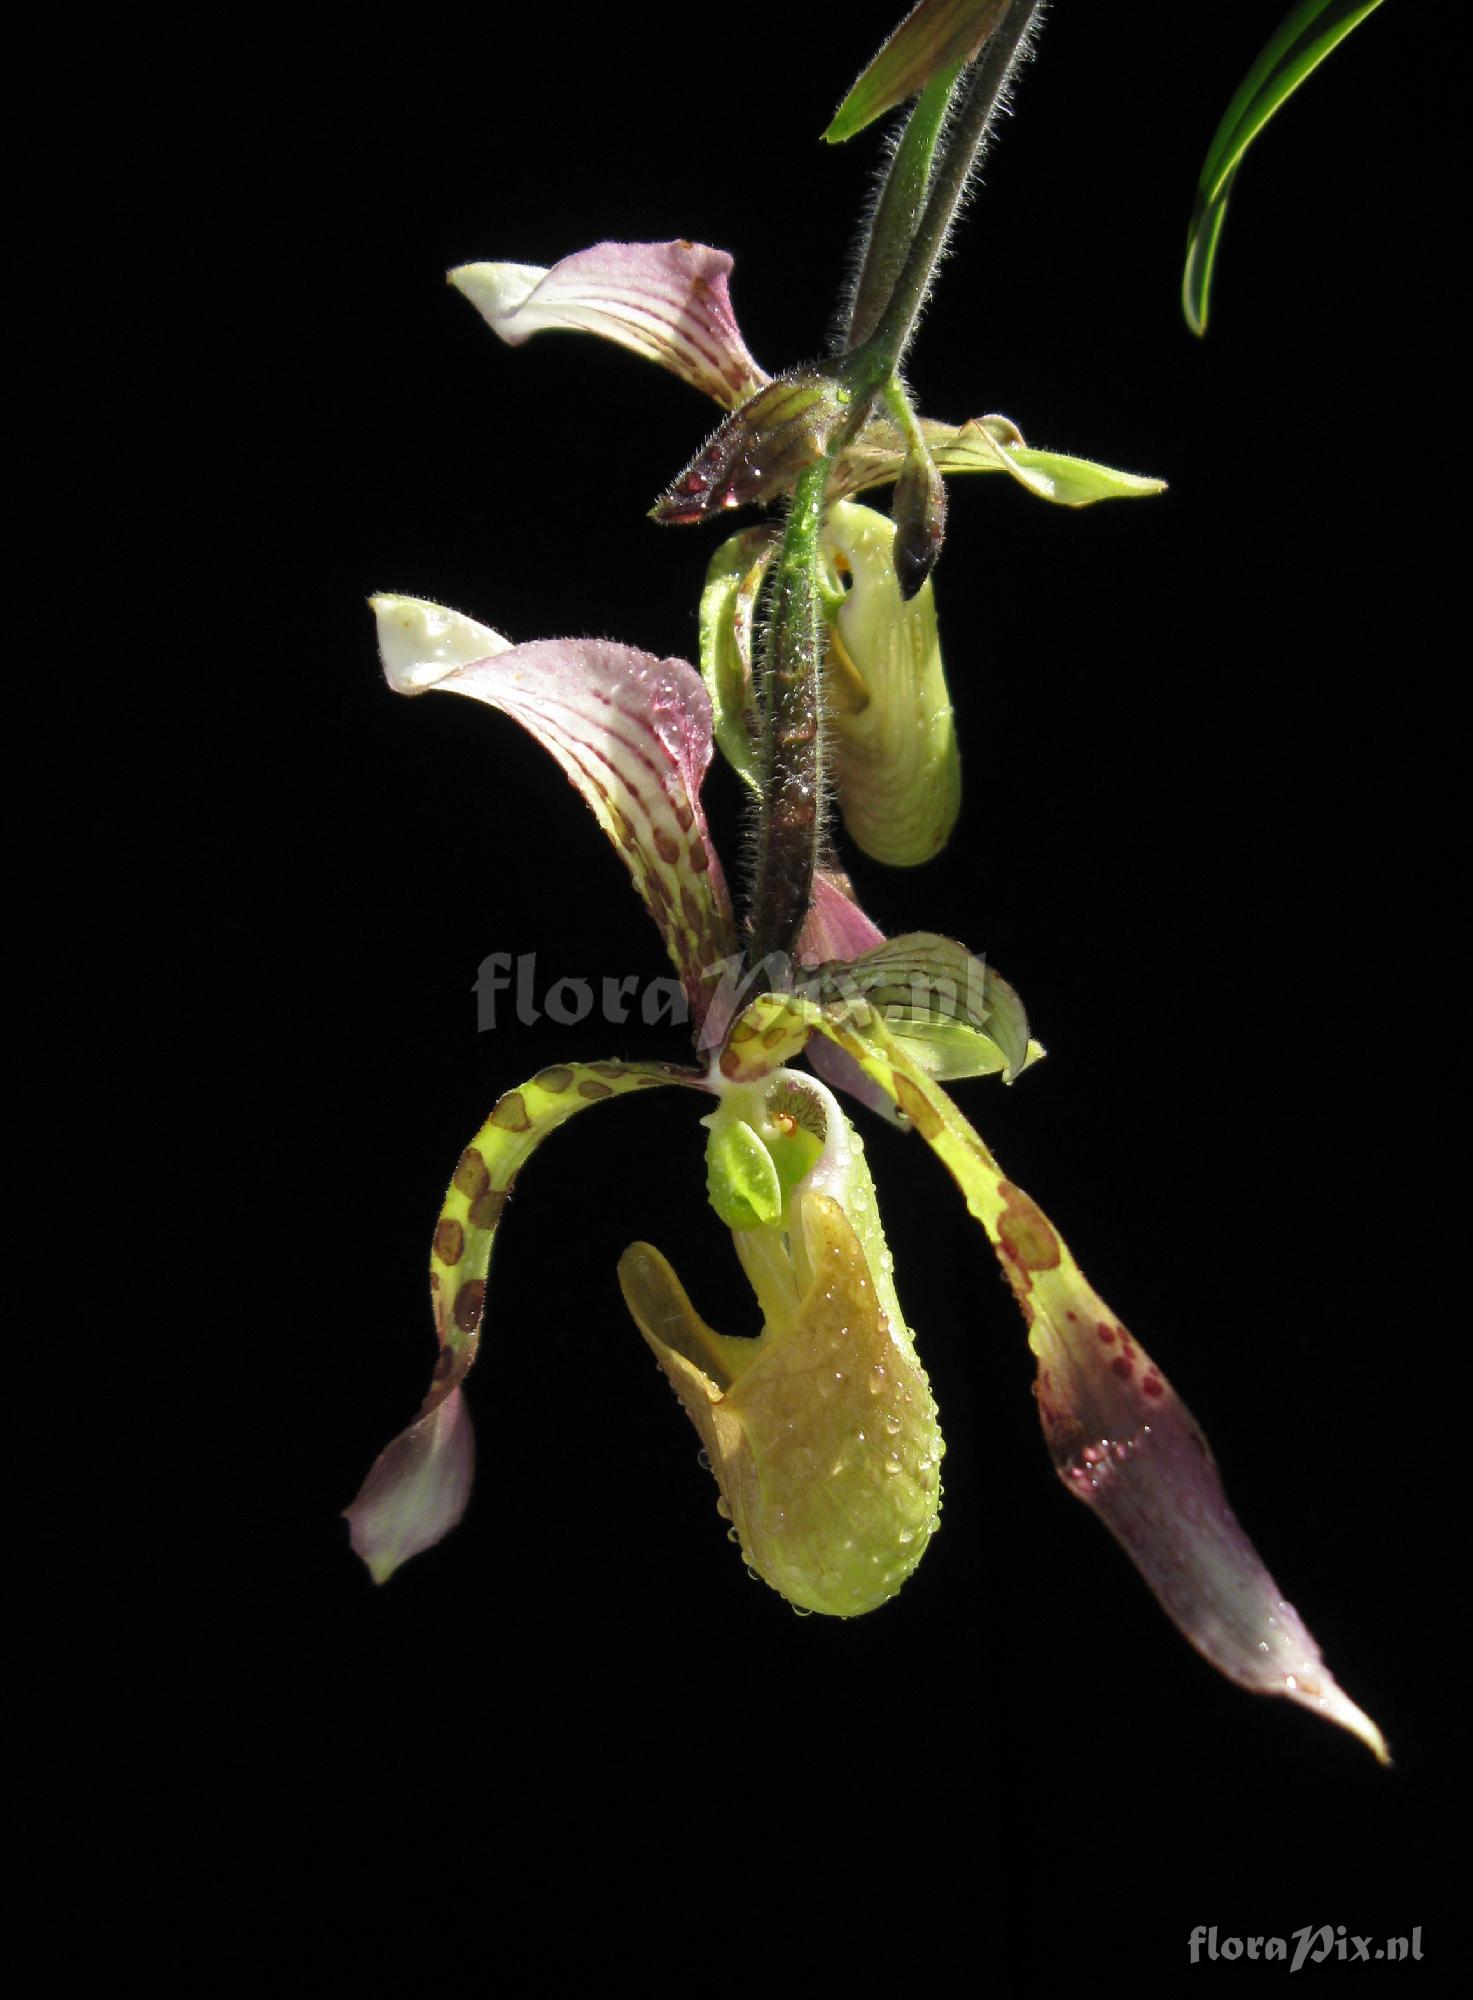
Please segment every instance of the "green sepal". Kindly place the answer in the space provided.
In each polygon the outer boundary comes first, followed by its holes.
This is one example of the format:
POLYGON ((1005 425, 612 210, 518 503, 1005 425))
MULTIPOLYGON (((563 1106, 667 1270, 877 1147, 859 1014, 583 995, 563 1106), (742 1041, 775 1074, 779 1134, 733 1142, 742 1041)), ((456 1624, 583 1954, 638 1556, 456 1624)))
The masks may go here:
MULTIPOLYGON (((1106 500, 1146 497, 1165 491, 1165 480, 1129 473, 1096 462, 1029 447, 1011 419, 995 414, 972 419, 959 427, 923 417, 918 428, 935 465, 943 473, 1005 472, 1037 498, 1077 509, 1106 500)), ((830 485, 830 496, 854 494, 898 479, 910 453, 906 438, 891 417, 883 413, 872 416, 860 434, 840 453, 830 485)))
POLYGON ((827 1013, 865 1031, 876 1017, 915 1064, 933 1079, 953 1079, 999 1073, 1009 1082, 1043 1052, 1029 1040, 1027 1016, 1016 990, 990 967, 952 940, 926 932, 890 938, 881 946, 846 964, 815 968, 804 987, 827 1013))

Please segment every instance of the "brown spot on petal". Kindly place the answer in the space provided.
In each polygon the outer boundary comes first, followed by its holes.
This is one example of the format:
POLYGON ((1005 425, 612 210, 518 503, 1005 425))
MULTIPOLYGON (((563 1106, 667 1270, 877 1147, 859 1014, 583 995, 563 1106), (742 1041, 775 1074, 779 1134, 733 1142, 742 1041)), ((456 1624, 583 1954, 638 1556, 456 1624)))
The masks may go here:
POLYGON ((532 1130, 532 1122, 527 1112, 524 1099, 518 1090, 504 1094, 493 1109, 489 1122, 500 1129, 521 1133, 532 1130))
POLYGON ((637 838, 634 825, 618 805, 610 804, 609 810, 614 821, 618 839, 625 848, 632 851, 637 850, 637 838))
POLYGON ((710 866, 710 856, 701 838, 697 836, 690 844, 689 857, 691 867, 698 873, 706 871, 710 866))
POLYGON ((1133 1368, 1131 1360, 1122 1355, 1113 1360, 1110 1365, 1112 1372, 1124 1380, 1130 1380, 1133 1374, 1133 1368))
POLYGON ((453 1177, 453 1186, 462 1193, 473 1198, 489 1186, 490 1174, 483 1157, 475 1147, 469 1147, 462 1154, 453 1177))
POLYGON ((594 1101, 613 1095, 609 1085, 595 1080, 584 1080, 578 1084, 578 1094, 587 1101, 594 1101))
POLYGON ((468 1219, 473 1227, 480 1230, 492 1230, 498 1225, 506 1201, 508 1190, 488 1188, 471 1204, 468 1219))
POLYGON ((446 1217, 441 1220, 436 1228, 433 1245, 435 1255, 443 1264, 453 1267, 459 1261, 464 1249, 464 1231, 461 1223, 453 1218, 446 1217))
POLYGON ((893 1079, 898 1103, 917 1130, 928 1140, 937 1136, 944 1130, 942 1118, 915 1084, 901 1072, 895 1072, 893 1079))
POLYGON ((668 864, 673 864, 679 859, 680 845, 676 838, 662 827, 656 827, 653 832, 653 843, 661 859, 668 864))
MULTIPOLYGON (((1096 1326, 1097 1337, 1100 1341, 1108 1345, 1113 1343, 1115 1339, 1115 1330, 1107 1324, 1102 1322, 1096 1326)), ((1071 1319, 1075 1319, 1076 1315, 1071 1311, 1067 1316, 1071 1319)))
POLYGON ((599 1061, 585 1066, 596 1075, 607 1078, 619 1078, 627 1073, 627 1065, 617 1061, 599 1061))
POLYGON ((1148 1396, 1158 1399, 1164 1392, 1164 1385, 1162 1379, 1154 1373, 1148 1373, 1141 1384, 1143 1392, 1148 1396))
POLYGON ((1061 1260, 1060 1246, 1051 1225, 1029 1196, 1007 1181, 1000 1184, 1006 1206, 997 1226, 1002 1247, 1007 1256, 1025 1270, 1038 1271, 1056 1268, 1061 1260))
POLYGON ((539 1087, 551 1094, 558 1094, 566 1090, 573 1081, 574 1072, 568 1066, 553 1066, 538 1073, 534 1080, 539 1087))
POLYGON ((694 820, 694 812, 689 803, 682 800, 674 802, 674 814, 678 825, 683 833, 688 832, 694 820))
POLYGON ((477 1278, 461 1286, 456 1296, 453 1314, 456 1326, 463 1332, 472 1333, 478 1328, 483 1314, 485 1293, 485 1281, 477 1278))

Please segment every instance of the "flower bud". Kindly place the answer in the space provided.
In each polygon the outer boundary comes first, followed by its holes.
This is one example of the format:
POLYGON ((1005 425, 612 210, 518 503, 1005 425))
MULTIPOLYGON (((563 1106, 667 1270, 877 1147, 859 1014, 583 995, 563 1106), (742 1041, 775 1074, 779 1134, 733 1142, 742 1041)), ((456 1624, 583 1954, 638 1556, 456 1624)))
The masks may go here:
POLYGON ((897 571, 895 526, 871 508, 845 501, 832 507, 826 529, 826 550, 842 587, 831 622, 826 680, 833 783, 847 831, 868 856, 891 865, 915 865, 933 857, 948 839, 961 805, 960 760, 940 650, 933 591, 924 579, 908 602, 904 601, 897 571))

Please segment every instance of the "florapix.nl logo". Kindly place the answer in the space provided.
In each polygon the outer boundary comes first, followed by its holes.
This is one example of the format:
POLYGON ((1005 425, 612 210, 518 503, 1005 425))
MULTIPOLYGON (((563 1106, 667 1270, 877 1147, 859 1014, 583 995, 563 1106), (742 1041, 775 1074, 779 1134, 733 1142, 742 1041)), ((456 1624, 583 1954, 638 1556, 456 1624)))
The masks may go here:
MULTIPOLYGON (((908 1024, 962 1022, 983 1031, 992 1019, 994 996, 985 963, 957 947, 942 965, 901 955, 879 968, 834 963, 807 968, 778 953, 750 966, 737 955, 704 969, 699 982, 707 1002, 697 1046, 709 1053, 720 1047, 727 1027, 747 1002, 766 992, 795 994, 822 1005, 874 1010, 883 1020, 908 1024)), ((548 1021, 558 1026, 577 1026, 593 1018, 617 1028, 631 1023, 688 1025, 691 1018, 690 996, 680 980, 670 976, 564 975, 548 980, 539 970, 537 953, 494 952, 482 959, 474 983, 478 1032, 490 1032, 512 1021, 526 1028, 548 1021)))
POLYGON ((1392 1962, 1422 1959, 1421 1926, 1414 1926, 1409 1934, 1385 1939, 1354 1934, 1343 1925, 1306 1926, 1285 1937, 1220 1935, 1217 1925, 1194 1927, 1189 1940, 1189 1960, 1193 1965, 1205 1960, 1283 1961, 1293 1973, 1307 1964, 1326 1962, 1392 1962))

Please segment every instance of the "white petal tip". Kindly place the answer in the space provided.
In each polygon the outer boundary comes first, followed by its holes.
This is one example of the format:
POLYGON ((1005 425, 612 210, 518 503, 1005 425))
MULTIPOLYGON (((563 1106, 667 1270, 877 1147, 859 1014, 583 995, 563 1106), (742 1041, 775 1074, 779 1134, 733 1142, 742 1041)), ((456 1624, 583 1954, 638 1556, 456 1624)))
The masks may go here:
POLYGON ((511 642, 479 622, 431 602, 393 594, 379 594, 369 600, 375 615, 380 656, 387 681, 396 692, 412 695, 436 685, 461 666, 510 650, 511 642))

